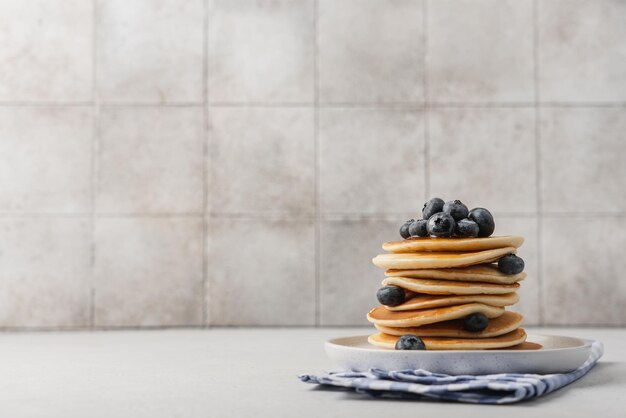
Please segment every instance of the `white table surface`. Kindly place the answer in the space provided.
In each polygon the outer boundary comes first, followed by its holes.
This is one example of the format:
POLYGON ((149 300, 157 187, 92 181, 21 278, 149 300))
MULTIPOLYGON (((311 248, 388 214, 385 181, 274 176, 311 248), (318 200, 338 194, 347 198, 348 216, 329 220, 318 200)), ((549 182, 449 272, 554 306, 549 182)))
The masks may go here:
POLYGON ((296 374, 335 369, 323 352, 323 342, 330 337, 365 334, 372 330, 365 328, 301 329, 263 329, 227 329, 181 330, 12 333, 0 333, 0 417, 14 418, 26 416, 68 417, 186 417, 324 417, 426 417, 430 418, 451 417, 511 418, 518 417, 626 417, 626 329, 571 328, 533 329, 529 331, 600 339, 605 343, 605 354, 598 365, 584 378, 566 388, 540 399, 515 405, 499 406, 373 399, 341 390, 327 390, 299 382, 296 374))

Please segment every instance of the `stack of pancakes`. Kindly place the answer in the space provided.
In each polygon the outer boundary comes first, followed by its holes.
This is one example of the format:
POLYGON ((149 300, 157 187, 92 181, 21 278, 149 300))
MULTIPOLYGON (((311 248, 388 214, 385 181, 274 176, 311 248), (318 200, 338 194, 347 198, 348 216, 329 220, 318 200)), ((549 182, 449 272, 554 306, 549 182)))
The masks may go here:
POLYGON ((512 347, 525 342, 526 334, 520 326, 523 319, 522 315, 504 309, 518 301, 519 282, 527 276, 524 272, 511 275, 501 273, 494 262, 505 255, 515 253, 525 240, 519 236, 494 236, 483 238, 444 238, 416 237, 402 241, 385 243, 382 248, 389 252, 375 257, 372 262, 378 267, 386 269, 383 286, 395 285, 405 291, 405 301, 397 306, 379 306, 370 311, 367 317, 380 332, 369 337, 369 342, 375 346, 393 349, 400 336, 410 334, 419 336, 429 350, 470 349, 486 349, 512 347), (483 313, 490 321, 483 331, 469 331, 464 328, 464 317, 474 313, 483 313))

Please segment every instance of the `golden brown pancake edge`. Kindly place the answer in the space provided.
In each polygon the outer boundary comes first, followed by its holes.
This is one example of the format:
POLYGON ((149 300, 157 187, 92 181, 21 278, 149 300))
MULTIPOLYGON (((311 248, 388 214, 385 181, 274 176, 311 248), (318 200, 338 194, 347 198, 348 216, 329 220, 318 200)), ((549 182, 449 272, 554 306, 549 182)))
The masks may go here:
POLYGON ((489 320, 488 326, 485 330, 476 332, 464 330, 463 320, 459 319, 429 324, 418 327, 390 327, 378 324, 374 324, 379 331, 388 335, 399 336, 410 334, 422 337, 437 337, 460 338, 485 338, 494 337, 508 333, 520 327, 523 322, 523 316, 517 312, 505 311, 501 316, 489 320))
MULTIPOLYGON (((500 349, 519 345, 525 341, 527 337, 525 330, 521 327, 511 332, 495 337, 479 339, 465 338, 421 337, 425 345, 427 350, 475 350, 500 349)), ((400 337, 381 333, 377 333, 368 337, 368 342, 373 345, 381 348, 394 349, 396 341, 400 337)))
POLYGON ((368 312, 367 317, 368 321, 377 324, 393 327, 413 327, 462 318, 473 313, 482 313, 489 318, 495 318, 500 316, 506 311, 501 307, 496 307, 478 303, 470 303, 468 304, 437 308, 423 310, 405 311, 391 311, 383 306, 379 306, 372 309, 368 312))
POLYGON ((462 267, 493 262, 505 255, 509 254, 513 254, 517 251, 515 247, 504 247, 495 249, 473 252, 423 252, 401 253, 394 253, 380 254, 372 259, 373 264, 380 268, 391 269, 426 269, 445 268, 462 267))
POLYGON ((519 295, 515 292, 501 294, 483 294, 461 295, 439 295, 423 294, 419 293, 407 298, 402 304, 394 306, 386 306, 389 310, 394 311, 415 310, 458 305, 469 303, 481 303, 493 306, 511 306, 519 301, 519 295))
POLYGON ((385 276, 392 277, 403 277, 460 281, 483 282, 501 284, 509 284, 520 281, 526 278, 526 273, 522 272, 514 275, 508 275, 500 272, 495 264, 480 264, 470 266, 453 268, 437 269, 406 269, 404 270, 390 269, 385 270, 385 276))
POLYGON ((382 286, 394 285, 413 292, 434 295, 466 295, 489 294, 503 294, 515 292, 520 286, 518 283, 506 284, 500 284, 477 282, 467 282, 443 280, 422 279, 418 279, 399 277, 386 277, 382 282, 382 286))
POLYGON ((494 249, 505 247, 513 247, 518 248, 524 243, 524 238, 520 236, 509 235, 507 236, 493 236, 481 238, 446 238, 424 237, 414 237, 400 241, 385 242, 382 247, 386 251, 394 253, 420 252, 429 251, 439 252, 456 251, 478 251, 494 249))

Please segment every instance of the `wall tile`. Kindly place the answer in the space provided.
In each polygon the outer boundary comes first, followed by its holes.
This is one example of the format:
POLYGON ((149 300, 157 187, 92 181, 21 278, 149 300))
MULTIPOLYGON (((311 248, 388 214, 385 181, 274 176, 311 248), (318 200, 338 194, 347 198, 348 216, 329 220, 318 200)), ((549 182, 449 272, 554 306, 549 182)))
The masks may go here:
POLYGON ((314 118, 313 109, 290 108, 215 108, 210 111, 211 129, 211 147, 212 151, 211 166, 210 204, 212 212, 313 212, 314 208, 315 171, 314 142, 314 118))
POLYGON ((441 197, 445 200, 460 199, 471 207, 485 207, 494 212, 503 212, 516 213, 536 211, 536 181, 534 123, 534 110, 523 108, 468 108, 464 109, 440 109, 430 110, 430 187, 431 195, 441 197))
POLYGON ((388 102, 423 101, 423 8, 422 1, 405 0, 396 0, 391 4, 385 0, 345 0, 340 2, 332 0, 319 0, 319 64, 320 98, 321 102, 388 102))
POLYGON ((78 0, 27 0, 22 1, 0 1, 0 82, 0 101, 87 101, 92 99, 93 49, 93 2, 78 0))
POLYGON ((91 154, 93 130, 92 110, 81 108, 70 108, 56 109, 44 107, 1 107, 0 112, 0 153, 3 157, 0 167, 0 211, 13 213, 26 212, 38 212, 73 213, 90 211, 91 175, 91 154))
POLYGON ((153 326, 200 325, 202 321, 203 285, 202 218, 109 218, 96 220, 95 239, 95 326, 153 326))
POLYGON ((209 61, 209 95, 211 101, 224 102, 312 102, 314 95, 314 47, 315 43, 314 26, 314 0, 307 0, 270 2, 262 0, 211 0, 209 19, 209 43, 208 47, 209 61))
POLYGON ((397 239, 400 223, 419 212, 426 193, 489 208, 496 216, 497 234, 523 234, 527 240, 518 253, 526 260, 527 279, 521 283, 521 301, 511 309, 523 313, 526 325, 546 324, 626 325, 626 285, 615 279, 624 268, 619 252, 626 242, 624 189, 626 145, 619 134, 626 131, 626 109, 595 104, 626 101, 625 5, 617 1, 535 0, 153 0, 121 1, 0 0, 0 131, 0 273, 0 327, 89 327, 94 313, 96 327, 203 326, 203 307, 210 325, 314 325, 316 314, 316 267, 320 281, 319 316, 322 326, 367 325, 365 314, 374 305, 383 272, 370 263, 384 241, 397 239), (536 150, 534 108, 526 107, 461 106, 465 103, 533 102, 535 98, 533 17, 538 16, 538 77, 540 141, 536 150), (93 87, 104 104, 99 111, 96 154, 92 153, 94 141, 93 87), (213 102, 209 112, 209 156, 205 161, 203 100, 213 102), (401 102, 420 103, 431 100, 426 139, 424 110, 401 102), (317 128, 313 106, 316 84, 321 104, 317 128), (203 223, 204 193, 209 194, 209 225, 203 223), (321 217, 318 244, 314 217, 318 203, 321 217), (204 283, 204 256, 209 257, 207 287, 204 283), (59 108, 44 103, 85 102, 59 108), (90 216, 95 209, 95 250, 90 216), (576 102, 577 107, 553 105, 549 102, 576 102), (460 106, 437 106, 437 102, 458 102, 460 106))
POLYGON ((169 103, 176 102, 202 102, 203 40, 203 0, 137 0, 130 2, 123 0, 98 1, 98 29, 97 33, 98 51, 97 64, 99 98, 106 101, 127 102, 169 103))
POLYGON ((541 247, 542 255, 542 274, 544 285, 543 304, 545 323, 549 325, 573 324, 586 325, 626 325, 626 282, 621 279, 626 268, 626 259, 623 255, 623 249, 626 245, 626 230, 623 226, 624 219, 620 217, 585 217, 575 218, 549 218, 543 220, 543 230, 541 247))
POLYGON ((601 0, 590 2, 581 0, 538 1, 539 33, 538 53, 539 65, 539 85, 542 101, 616 101, 623 102, 626 98, 626 85, 623 81, 626 77, 626 3, 612 0, 601 0))
POLYGON ((209 236, 209 296, 211 325, 312 325, 315 321, 315 238, 313 220, 212 219, 210 223, 209 236))
POLYGON ((533 52, 533 2, 529 0, 437 0, 428 2, 428 54, 427 63, 429 101, 494 102, 532 101, 534 97, 533 78, 534 65, 533 52))
POLYGON ((424 159, 423 114, 417 110, 348 108, 344 109, 321 109, 320 114, 319 149, 321 208, 323 212, 378 213, 389 212, 414 212, 422 207, 424 196, 424 159))
POLYGON ((626 195, 624 191, 626 148, 623 134, 626 130, 626 110, 622 108, 542 108, 541 113, 541 193, 543 210, 549 212, 624 212, 626 208, 626 195))
POLYGON ((384 278, 384 271, 374 266, 371 260, 378 254, 384 253, 381 247, 384 242, 400 239, 397 228, 405 219, 391 220, 329 220, 321 222, 320 239, 320 317, 322 326, 335 325, 369 325, 366 316, 368 311, 379 304, 376 298, 376 292, 381 286, 381 282, 384 278))
POLYGON ((97 210, 106 213, 116 213, 203 212, 203 120, 202 109, 190 108, 106 108, 101 111, 99 125, 97 210))
POLYGON ((90 317, 91 268, 91 254, 90 250, 91 234, 90 223, 88 219, 4 218, 0 220, 0 326, 11 327, 83 327, 89 325, 90 317))
POLYGON ((496 225, 496 229, 494 235, 522 235, 525 239, 524 244, 518 250, 517 255, 524 259, 525 265, 524 271, 527 275, 526 279, 520 282, 521 287, 518 291, 521 300, 513 306, 506 309, 521 313, 524 317, 523 326, 538 325, 540 321, 540 287, 538 250, 539 246, 537 231, 538 218, 516 218, 494 214, 496 225))

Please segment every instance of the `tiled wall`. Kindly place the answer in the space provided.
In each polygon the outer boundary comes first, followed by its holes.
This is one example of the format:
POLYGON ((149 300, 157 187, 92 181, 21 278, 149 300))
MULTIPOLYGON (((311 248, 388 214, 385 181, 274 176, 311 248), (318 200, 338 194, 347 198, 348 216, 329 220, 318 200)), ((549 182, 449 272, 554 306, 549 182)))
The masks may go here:
POLYGON ((626 225, 626 2, 612 0, 105 0, 0 0, 0 328, 61 328, 230 325, 362 325, 382 276, 370 263, 383 241, 397 238, 398 225, 416 215, 426 197, 460 198, 472 206, 486 206, 496 214, 497 233, 518 233, 528 238, 520 253, 528 264, 519 307, 531 324, 626 324, 626 225))

